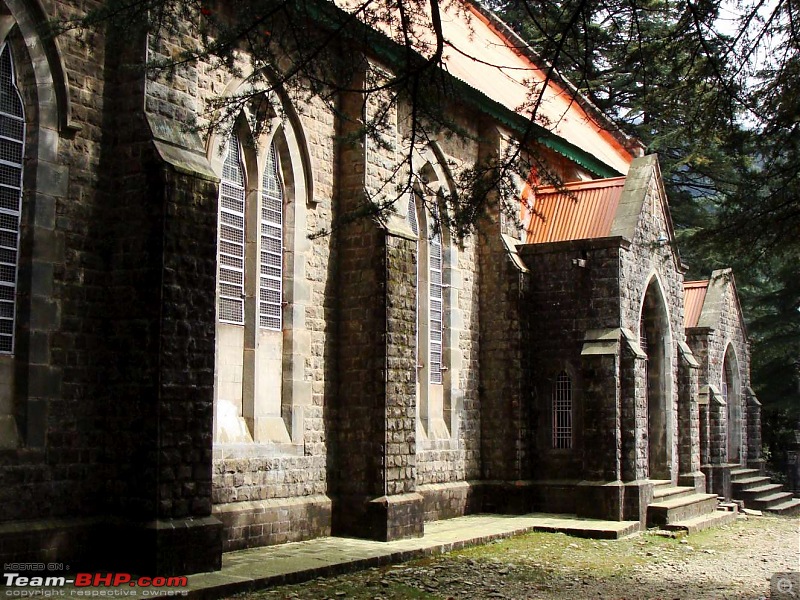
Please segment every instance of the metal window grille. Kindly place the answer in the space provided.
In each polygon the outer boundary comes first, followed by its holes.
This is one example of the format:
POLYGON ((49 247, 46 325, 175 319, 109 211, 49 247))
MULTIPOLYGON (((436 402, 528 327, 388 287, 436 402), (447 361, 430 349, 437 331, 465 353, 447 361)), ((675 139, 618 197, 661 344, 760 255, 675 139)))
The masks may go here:
MULTIPOLYGON (((418 268, 419 256, 419 241, 417 240, 415 251, 417 262, 417 267, 415 270, 416 292, 414 307, 415 318, 414 341, 414 363, 417 369, 419 368, 418 342, 419 322, 419 272, 418 268)), ((409 198, 407 208, 407 217, 410 227, 414 234, 418 236, 419 232, 416 209, 416 195, 412 194, 409 198)))
POLYGON ((648 346, 648 342, 645 328, 644 323, 640 323, 640 347, 647 356, 649 350, 648 346))
POLYGON ((407 216, 409 224, 414 234, 417 235, 419 234, 418 222, 417 220, 415 195, 412 194, 409 198, 407 210, 407 216))
POLYGON ((22 190, 22 162, 24 153, 25 126, 23 105, 16 83, 11 51, 7 44, 0 51, 0 354, 11 354, 14 350, 14 341, 17 283, 19 263, 20 223, 22 190))
POLYGON ((272 144, 268 153, 267 162, 262 177, 261 210, 261 235, 259 299, 259 327, 274 330, 282 330, 282 290, 283 268, 283 193, 280 179, 278 158, 275 146, 272 144))
POLYGON ((219 233, 218 248, 219 276, 219 319, 223 322, 244 325, 245 220, 245 199, 244 170, 241 162, 239 142, 237 135, 231 135, 228 141, 220 187, 219 233))
MULTIPOLYGON (((430 383, 442 383, 442 357, 443 335, 443 297, 442 274, 442 244, 440 231, 436 230, 431 236, 429 242, 429 326, 430 348, 430 383)), ((434 207, 434 221, 436 215, 434 207)))
POLYGON ((553 415, 553 447, 557 449, 567 449, 572 448, 572 382, 570 376, 563 371, 557 375, 553 391, 553 405, 552 409, 553 415))

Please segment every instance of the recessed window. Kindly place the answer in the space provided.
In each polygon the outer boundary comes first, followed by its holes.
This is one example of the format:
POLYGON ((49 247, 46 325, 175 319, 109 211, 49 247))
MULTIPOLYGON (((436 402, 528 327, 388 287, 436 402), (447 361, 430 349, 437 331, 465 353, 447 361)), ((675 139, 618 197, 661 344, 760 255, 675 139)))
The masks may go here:
POLYGON ((554 385, 552 402, 553 424, 553 448, 558 449, 568 449, 572 448, 572 414, 573 396, 572 381, 567 372, 563 371, 557 375, 554 385))
POLYGON ((22 190, 22 158, 24 154, 25 123, 22 102, 17 88, 10 48, 5 44, 0 53, 0 354, 10 354, 14 352, 17 284, 19 261, 20 222, 22 190))
POLYGON ((267 155, 267 162, 262 177, 260 278, 259 287, 259 324, 263 329, 282 330, 282 290, 283 268, 283 194, 279 173, 278 156, 273 143, 267 155))
POLYGON ((438 227, 429 238, 429 302, 430 368, 430 382, 436 384, 442 384, 442 353, 443 331, 442 241, 438 227))
POLYGON ((231 135, 228 141, 220 187, 219 240, 219 318, 221 322, 244 325, 244 298, 245 246, 246 233, 245 224, 245 187, 244 170, 241 162, 239 141, 237 136, 231 135))

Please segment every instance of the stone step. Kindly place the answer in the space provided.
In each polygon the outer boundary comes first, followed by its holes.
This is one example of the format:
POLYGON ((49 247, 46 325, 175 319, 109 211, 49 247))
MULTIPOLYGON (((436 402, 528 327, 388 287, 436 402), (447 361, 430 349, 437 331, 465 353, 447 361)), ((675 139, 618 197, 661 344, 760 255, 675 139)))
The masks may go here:
POLYGON ((751 477, 760 475, 760 471, 757 469, 741 468, 737 468, 730 471, 731 481, 737 481, 735 480, 751 477))
POLYGON ((758 510, 770 510, 771 506, 779 505, 792 499, 794 495, 790 492, 779 492, 755 499, 747 503, 749 508, 754 508, 758 510))
POLYGON ((674 484, 672 484, 672 480, 668 479, 666 480, 650 479, 650 482, 654 484, 655 488, 664 487, 670 487, 674 484))
POLYGON ((693 487, 683 486, 656 486, 654 489, 654 502, 683 497, 693 494, 695 490, 693 487))
POLYGON ((734 481, 732 482, 733 494, 735 498, 739 494, 737 493, 756 487, 766 485, 771 483, 769 477, 763 476, 753 476, 734 481))
POLYGON ((748 488, 744 490, 740 490, 737 495, 737 499, 741 499, 747 503, 753 502, 752 501, 783 490, 782 485, 769 483, 764 485, 748 488))
POLYGON ((738 516, 737 511, 721 511, 717 510, 710 513, 701 515, 673 523, 666 524, 662 527, 668 531, 682 531, 689 535, 703 530, 712 527, 725 525, 736 520, 738 516))
POLYGON ((717 496, 713 494, 701 494, 695 493, 686 496, 650 503, 647 510, 647 520, 648 526, 662 526, 687 520, 702 515, 714 512, 718 502, 717 496))
POLYGON ((793 499, 780 503, 774 505, 766 509, 767 512, 784 516, 800 516, 800 499, 794 497, 793 499))

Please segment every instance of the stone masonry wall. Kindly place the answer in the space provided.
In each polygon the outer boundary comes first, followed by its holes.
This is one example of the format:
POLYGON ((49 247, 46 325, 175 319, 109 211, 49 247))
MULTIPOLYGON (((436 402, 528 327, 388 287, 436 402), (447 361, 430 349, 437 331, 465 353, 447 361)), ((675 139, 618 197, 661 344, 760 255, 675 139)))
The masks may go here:
MULTIPOLYGON (((749 345, 743 325, 742 317, 736 295, 735 287, 730 279, 730 271, 714 271, 698 326, 688 331, 689 343, 700 365, 700 386, 712 385, 721 391, 724 374, 725 353, 732 350, 735 360, 731 363, 737 366, 740 393, 738 399, 729 391, 729 400, 739 404, 741 445, 742 451, 738 464, 747 464, 748 454, 755 431, 749 431, 748 417, 750 413, 748 409, 746 388, 750 386, 750 362, 749 345)), ((710 437, 703 437, 703 465, 729 463, 727 441, 728 433, 728 406, 714 406, 712 399, 710 437)))
MULTIPOLYGON (((480 324, 481 443, 482 479, 502 481, 515 481, 524 478, 530 458, 530 423, 526 413, 530 409, 529 388, 523 384, 523 378, 522 295, 526 275, 515 265, 501 236, 505 235, 517 235, 517 225, 510 223, 497 207, 493 207, 479 226, 480 324)), ((498 131, 488 128, 482 135, 481 161, 503 153, 502 139, 498 131)), ((486 498, 492 498, 494 510, 503 510, 502 504, 506 499, 500 494, 489 493, 486 498)))
MULTIPOLYGON (((89 5, 76 6, 74 2, 48 2, 42 15, 24 2, 12 0, 4 4, 18 25, 9 38, 26 117, 27 130, 21 234, 21 248, 15 377, 13 395, 21 439, 17 448, 0 450, 0 521, 47 519, 95 514, 103 510, 106 498, 94 491, 101 488, 104 440, 95 425, 102 412, 98 378, 104 356, 100 349, 106 305, 104 247, 106 234, 94 224, 100 201, 97 192, 104 106, 105 37, 99 31, 85 31, 89 45, 82 45, 74 31, 63 35, 55 42, 39 39, 36 31, 42 20, 83 14, 89 5), (50 50, 63 61, 66 79, 54 76, 43 50, 50 50), (55 86, 64 101, 57 100, 55 86)), ((22 541, 22 546, 5 544, 0 554, 8 560, 38 560, 44 556, 42 548, 22 541)), ((61 550, 53 548, 51 555, 73 550, 78 557, 81 550, 74 546, 61 550)))
MULTIPOLYGON (((522 246, 521 255, 533 274, 525 300, 524 336, 527 342, 525 363, 530 371, 525 380, 532 383, 534 408, 531 416, 534 429, 534 444, 533 457, 527 477, 535 479, 579 479, 583 477, 583 437, 584 417, 582 393, 581 353, 586 332, 591 329, 613 328, 618 326, 619 312, 619 293, 618 274, 621 248, 618 240, 580 241, 522 246), (555 379, 561 371, 566 371, 572 379, 573 401, 573 447, 569 449, 554 449, 552 438, 552 398, 555 379)), ((590 452, 606 452, 601 448, 593 448, 590 452)))
MULTIPOLYGON (((324 398, 335 389, 332 333, 334 304, 332 269, 333 238, 329 235, 308 239, 311 234, 330 229, 333 216, 334 154, 334 117, 332 111, 316 98, 301 107, 275 107, 276 112, 296 115, 296 122, 283 122, 283 127, 297 127, 302 132, 308 163, 314 168, 304 175, 310 178, 313 195, 309 200, 304 231, 294 231, 294 236, 312 247, 300 258, 305 262, 294 269, 295 274, 301 273, 303 278, 296 286, 305 295, 305 311, 299 317, 307 332, 307 347, 301 363, 293 366, 300 372, 299 378, 311 387, 311 399, 302 409, 302 437, 299 451, 281 451, 279 447, 221 448, 215 452, 213 471, 213 503, 218 504, 323 496, 327 493, 327 444, 324 398)), ((173 125, 179 131, 188 118, 200 114, 206 107, 205 102, 234 89, 237 81, 231 74, 203 62, 170 74, 152 75, 147 80, 146 105, 148 114, 173 125)), ((189 46, 196 41, 187 29, 184 37, 151 42, 151 55, 156 58, 189 46)), ((198 149, 204 153, 218 144, 213 140, 204 140, 206 146, 198 149)), ((291 164, 293 170, 302 170, 306 165, 291 164)), ((206 240, 213 247, 215 236, 206 240)))
MULTIPOLYGON (((445 373, 444 383, 450 382, 452 409, 456 414, 453 420, 455 426, 451 431, 451 438, 440 440, 417 440, 417 476, 419 485, 443 484, 480 478, 480 411, 478 393, 478 301, 477 240, 473 236, 462 241, 445 234, 444 241, 445 270, 444 275, 445 312, 444 351, 449 372, 445 373)), ((442 133, 432 144, 441 157, 442 167, 450 178, 459 178, 458 166, 464 167, 476 161, 479 150, 476 132, 468 137, 452 136, 442 133)), ((460 120, 465 123, 474 122, 474 118, 463 110, 452 106, 451 115, 461 115, 460 120)))
MULTIPOLYGON (((678 341, 684 341, 683 316, 683 275, 676 252, 673 248, 670 227, 660 199, 662 192, 654 171, 650 179, 646 197, 639 218, 635 236, 629 249, 622 253, 620 277, 621 305, 621 325, 638 336, 643 301, 647 287, 654 274, 657 279, 667 307, 670 328, 669 351, 670 363, 667 370, 668 410, 671 416, 668 426, 667 438, 670 442, 671 471, 674 477, 678 472, 678 410, 678 341)), ((639 462, 638 471, 643 472, 646 468, 646 451, 644 447, 638 449, 639 462)), ((645 436, 639 438, 641 446, 648 444, 645 436)))

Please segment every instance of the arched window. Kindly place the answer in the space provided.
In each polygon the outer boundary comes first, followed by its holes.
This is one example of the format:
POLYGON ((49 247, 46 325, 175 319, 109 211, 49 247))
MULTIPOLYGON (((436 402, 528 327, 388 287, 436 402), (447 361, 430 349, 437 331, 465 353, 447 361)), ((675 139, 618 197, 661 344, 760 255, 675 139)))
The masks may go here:
POLYGON ((416 362, 418 415, 427 436, 432 439, 449 438, 450 391, 444 389, 444 373, 447 369, 445 358, 445 323, 448 316, 444 293, 445 248, 441 229, 434 224, 438 222, 436 201, 439 197, 433 196, 427 203, 420 193, 415 193, 408 200, 407 217, 410 228, 418 237, 416 248, 417 259, 416 336, 415 354, 416 362))
POLYGON ((245 225, 245 177, 240 155, 240 145, 238 136, 232 134, 228 140, 226 153, 220 185, 219 214, 219 242, 218 246, 219 278, 219 321, 240 325, 244 325, 244 291, 246 230, 245 225))
POLYGON ((17 280, 19 267, 20 235, 20 226, 25 126, 23 104, 17 87, 11 52, 8 45, 4 44, 0 53, 0 354, 10 354, 14 352, 16 312, 17 280))
MULTIPOLYGON (((419 373, 419 343, 420 313, 419 309, 420 295, 419 288, 420 284, 419 269, 419 238, 416 245, 417 266, 415 275, 416 283, 415 312, 414 345, 414 362, 418 379, 419 373)), ((412 232, 419 237, 419 228, 416 203, 416 194, 410 194, 407 207, 407 218, 412 232)))
POLYGON ((259 327, 280 331, 282 326, 283 232, 283 190, 281 182, 277 152, 273 142, 267 154, 267 160, 262 177, 261 206, 261 235, 259 298, 259 327))
POLYGON ((573 417, 572 413, 573 407, 573 394, 572 381, 569 375, 566 371, 561 371, 557 376, 553 388, 552 400, 553 434, 553 448, 558 449, 568 449, 572 448, 573 417))
POLYGON ((742 451, 743 441, 741 395, 738 365, 733 347, 730 343, 725 351, 721 376, 721 390, 726 409, 727 456, 730 463, 739 463, 743 460, 742 451))
MULTIPOLYGON (((308 388, 298 384, 299 371, 295 364, 300 346, 291 327, 293 311, 301 311, 305 308, 292 299, 297 299, 296 280, 292 266, 299 260, 297 242, 304 239, 295 235, 286 223, 297 223, 299 202, 286 202, 296 194, 298 173, 292 169, 284 129, 276 126, 277 131, 270 142, 259 149, 258 140, 243 140, 235 133, 228 137, 222 158, 219 198, 218 260, 218 317, 216 343, 216 384, 215 441, 219 443, 291 443, 293 435, 299 439, 303 431, 293 425, 293 403, 308 400, 298 391, 308 388), (285 187, 283 170, 287 165, 291 186, 285 187), (287 206, 294 206, 293 219, 286 216, 287 206), (281 151, 285 154, 286 164, 281 164, 281 151)), ((242 124, 241 136, 249 135, 242 124)))

